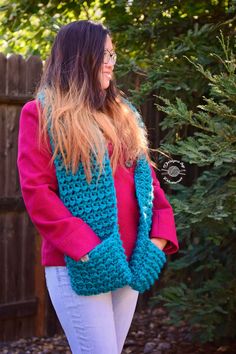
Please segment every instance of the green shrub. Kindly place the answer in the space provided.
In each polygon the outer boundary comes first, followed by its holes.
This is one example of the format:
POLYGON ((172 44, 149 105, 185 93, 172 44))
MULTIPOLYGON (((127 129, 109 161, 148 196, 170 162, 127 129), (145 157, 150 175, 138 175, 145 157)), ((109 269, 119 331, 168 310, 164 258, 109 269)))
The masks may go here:
POLYGON ((179 97, 172 102, 168 99, 161 98, 165 105, 158 104, 157 108, 165 113, 166 117, 162 123, 162 128, 184 127, 188 126, 194 127, 194 135, 181 138, 172 144, 163 143, 161 148, 181 157, 182 161, 204 167, 204 170, 191 186, 173 185, 172 188, 176 194, 169 197, 174 209, 178 228, 177 229, 181 244, 180 257, 170 262, 164 279, 166 286, 161 289, 160 293, 151 299, 151 304, 161 301, 170 311, 170 322, 179 325, 183 319, 192 327, 195 340, 208 341, 216 341, 223 337, 234 337, 236 333, 236 205, 236 111, 236 57, 230 48, 229 40, 226 44, 222 35, 218 38, 224 53, 224 58, 215 56, 222 65, 222 71, 216 74, 212 73, 210 69, 205 70, 203 65, 193 63, 195 70, 208 80, 209 86, 209 98, 203 97, 203 102, 194 113, 179 97))

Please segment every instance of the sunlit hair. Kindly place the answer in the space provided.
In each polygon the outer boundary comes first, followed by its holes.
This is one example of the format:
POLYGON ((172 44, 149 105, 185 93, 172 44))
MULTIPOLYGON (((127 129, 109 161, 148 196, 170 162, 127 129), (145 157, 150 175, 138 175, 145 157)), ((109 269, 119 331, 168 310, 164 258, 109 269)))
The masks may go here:
POLYGON ((106 151, 108 142, 112 143, 113 150, 111 158, 111 166, 114 174, 118 163, 124 164, 126 160, 135 161, 140 154, 144 154, 150 162, 146 130, 139 127, 135 116, 131 109, 122 100, 120 91, 117 89, 113 77, 107 90, 102 89, 100 81, 100 72, 102 65, 106 36, 111 34, 103 25, 89 21, 75 21, 61 28, 57 35, 52 48, 51 54, 46 63, 38 92, 43 90, 45 95, 45 105, 39 109, 40 117, 40 141, 46 142, 47 138, 48 121, 44 117, 50 117, 50 126, 54 147, 53 161, 57 154, 61 153, 64 165, 75 173, 78 167, 79 162, 82 162, 88 182, 91 180, 91 154, 94 154, 99 165, 101 173, 104 155, 106 151))

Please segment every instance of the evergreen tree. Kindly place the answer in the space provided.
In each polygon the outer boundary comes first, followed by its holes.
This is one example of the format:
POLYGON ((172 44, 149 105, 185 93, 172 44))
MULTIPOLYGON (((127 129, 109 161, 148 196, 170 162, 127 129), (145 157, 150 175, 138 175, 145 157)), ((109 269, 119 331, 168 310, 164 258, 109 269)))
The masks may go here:
POLYGON ((193 63, 195 70, 208 80, 210 92, 208 97, 203 97, 203 102, 194 113, 179 97, 173 102, 165 98, 160 98, 165 105, 158 104, 157 108, 165 113, 166 117, 161 124, 163 128, 183 127, 188 126, 194 127, 194 135, 181 138, 173 144, 163 143, 162 148, 180 157, 182 161, 205 168, 192 186, 188 187, 178 184, 171 186, 176 194, 169 197, 175 212, 182 247, 180 251, 181 257, 170 263, 165 278, 166 285, 157 296, 153 297, 150 302, 163 301, 165 306, 170 310, 171 323, 178 324, 185 319, 194 330, 196 340, 207 341, 217 340, 221 337, 234 337, 236 333, 236 265, 235 261, 236 257, 236 158, 236 57, 231 48, 229 41, 225 42, 223 35, 218 39, 223 49, 224 58, 214 55, 222 65, 222 71, 215 75, 209 69, 205 70, 203 66, 197 63, 193 63))

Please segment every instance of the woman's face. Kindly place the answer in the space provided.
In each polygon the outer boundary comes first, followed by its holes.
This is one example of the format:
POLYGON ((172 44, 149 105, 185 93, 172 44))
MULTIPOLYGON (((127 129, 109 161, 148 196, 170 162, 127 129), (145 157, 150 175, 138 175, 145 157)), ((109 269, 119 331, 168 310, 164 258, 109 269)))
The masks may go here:
POLYGON ((109 35, 107 35, 104 48, 104 61, 102 65, 101 70, 100 78, 102 89, 104 89, 104 90, 108 88, 110 84, 110 80, 112 79, 112 74, 114 67, 115 63, 114 61, 114 57, 112 57, 112 55, 114 52, 112 41, 109 35))

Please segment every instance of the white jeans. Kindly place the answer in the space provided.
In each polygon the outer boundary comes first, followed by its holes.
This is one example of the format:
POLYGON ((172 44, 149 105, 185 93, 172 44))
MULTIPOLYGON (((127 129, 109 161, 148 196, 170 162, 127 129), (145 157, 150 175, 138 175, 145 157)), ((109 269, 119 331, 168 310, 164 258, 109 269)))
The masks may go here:
POLYGON ((63 328, 73 354, 120 354, 130 327, 136 306, 139 292, 128 286, 109 292, 96 295, 86 296, 78 295, 72 290, 66 267, 60 266, 51 266, 45 268, 46 282, 52 303, 63 328))

